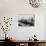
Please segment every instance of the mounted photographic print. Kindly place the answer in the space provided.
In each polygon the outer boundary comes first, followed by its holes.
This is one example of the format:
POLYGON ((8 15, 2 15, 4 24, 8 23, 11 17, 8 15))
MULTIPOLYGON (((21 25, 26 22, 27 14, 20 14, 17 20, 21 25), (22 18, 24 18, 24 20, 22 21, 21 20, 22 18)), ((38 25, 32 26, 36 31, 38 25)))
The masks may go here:
POLYGON ((34 15, 30 14, 22 14, 24 15, 20 14, 22 15, 18 15, 17 19, 18 18, 17 22, 18 20, 18 26, 22 27, 26 26, 24 27, 30 27, 35 25, 35 15, 33 14, 34 15))

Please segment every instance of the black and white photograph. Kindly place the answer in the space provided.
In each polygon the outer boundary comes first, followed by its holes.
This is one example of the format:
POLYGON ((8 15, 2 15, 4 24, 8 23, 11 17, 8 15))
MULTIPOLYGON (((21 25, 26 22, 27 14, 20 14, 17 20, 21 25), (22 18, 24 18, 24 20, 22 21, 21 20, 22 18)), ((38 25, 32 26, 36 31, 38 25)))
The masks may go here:
POLYGON ((35 25, 35 15, 19 15, 18 19, 19 17, 18 22, 18 26, 22 27, 26 26, 24 27, 30 27, 35 25))

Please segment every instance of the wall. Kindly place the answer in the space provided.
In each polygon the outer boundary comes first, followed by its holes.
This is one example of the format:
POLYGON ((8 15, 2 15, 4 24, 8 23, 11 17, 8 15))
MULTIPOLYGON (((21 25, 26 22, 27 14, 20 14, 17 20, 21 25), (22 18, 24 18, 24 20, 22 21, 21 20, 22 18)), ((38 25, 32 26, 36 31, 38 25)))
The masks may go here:
POLYGON ((44 39, 46 39, 46 14, 45 17, 44 22, 45 20, 44 28, 45 26, 44 31, 44 39))
MULTIPOLYGON (((7 17, 8 16, 8 17, 13 17, 13 22, 12 22, 12 25, 11 28, 9 32, 10 34, 12 34, 13 37, 16 37, 16 39, 19 39, 19 40, 27 40, 29 37, 33 36, 35 34, 37 35, 37 37, 39 40, 44 40, 46 38, 44 37, 44 30, 45 28, 44 28, 44 24, 45 24, 44 18, 45 19, 45 16, 44 15, 46 15, 45 13, 46 13, 46 8, 44 8, 45 6, 39 8, 34 8, 30 6, 28 0, 0 0, 0 16, 4 17, 3 16, 6 16, 7 17), (17 14, 35 14, 35 26, 34 27, 30 27, 30 28, 25 28, 24 27, 19 29, 19 28, 16 27, 15 25, 16 25, 16 16, 17 14), (25 1, 27 1, 25 2, 25 1), (24 29, 24 30, 23 30, 24 29)), ((0 39, 2 39, 2 36, 0 36, 0 39)), ((3 35, 0 33, 0 35, 3 35)), ((1 31, 2 32, 2 31, 1 31)))
POLYGON ((17 18, 15 19, 14 17, 13 21, 12 30, 11 28, 12 32, 10 31, 12 35, 16 37, 17 39, 21 40, 25 39, 26 40, 30 37, 32 37, 35 33, 37 36, 37 38, 41 40, 44 39, 44 16, 39 16, 42 14, 38 15, 38 17, 36 14, 35 19, 35 26, 33 27, 23 27, 21 28, 20 26, 20 28, 15 25, 17 22, 16 23, 17 18))

